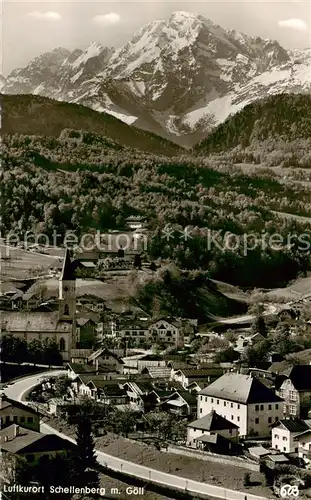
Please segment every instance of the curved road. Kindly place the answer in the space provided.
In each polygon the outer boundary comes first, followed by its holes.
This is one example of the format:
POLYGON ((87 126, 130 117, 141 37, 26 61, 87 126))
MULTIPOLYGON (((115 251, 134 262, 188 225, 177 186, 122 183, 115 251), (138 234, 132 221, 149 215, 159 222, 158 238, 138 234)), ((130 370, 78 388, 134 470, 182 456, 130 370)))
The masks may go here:
MULTIPOLYGON (((163 472, 130 462, 107 454, 103 452, 97 452, 98 461, 101 465, 106 466, 114 470, 122 472, 132 476, 180 490, 187 491, 194 494, 199 494, 227 500, 268 500, 267 497, 263 497, 245 493, 191 480, 163 472)), ((5 394, 10 398, 17 401, 22 401, 25 393, 26 392, 40 383, 40 379, 49 375, 65 375, 67 372, 63 370, 55 370, 24 378, 13 383, 4 390, 5 394)), ((53 428, 46 424, 41 424, 41 429, 44 433, 51 434, 56 434, 63 438, 74 442, 74 440, 59 432, 53 428)), ((25 405, 28 402, 23 401, 25 405)))

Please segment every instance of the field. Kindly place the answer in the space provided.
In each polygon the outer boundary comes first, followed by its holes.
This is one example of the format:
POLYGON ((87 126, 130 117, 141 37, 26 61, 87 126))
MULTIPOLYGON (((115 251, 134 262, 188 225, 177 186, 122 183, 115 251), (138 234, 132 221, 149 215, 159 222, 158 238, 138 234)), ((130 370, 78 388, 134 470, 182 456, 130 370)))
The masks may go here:
POLYGON ((0 244, 0 254, 1 258, 0 262, 1 272, 1 279, 4 280, 30 278, 28 277, 36 276, 37 272, 46 269, 47 271, 51 268, 60 268, 61 260, 58 256, 52 255, 47 255, 24 250, 19 248, 10 247, 0 244))
POLYGON ((266 293, 265 295, 270 301, 271 299, 280 300, 293 301, 301 299, 306 296, 311 295, 311 276, 304 278, 300 278, 285 288, 280 288, 272 290, 266 293))
MULTIPOLYGON (((206 461, 179 455, 159 451, 142 443, 120 437, 110 435, 104 437, 96 438, 95 443, 97 449, 111 455, 149 467, 165 472, 203 482, 211 483, 215 485, 247 492, 261 496, 271 497, 271 493, 270 489, 264 486, 264 476, 258 472, 251 472, 251 480, 254 485, 246 489, 243 485, 244 474, 249 471, 248 469, 206 461)), ((73 429, 55 418, 46 422, 58 430, 73 437, 74 433, 73 429)))

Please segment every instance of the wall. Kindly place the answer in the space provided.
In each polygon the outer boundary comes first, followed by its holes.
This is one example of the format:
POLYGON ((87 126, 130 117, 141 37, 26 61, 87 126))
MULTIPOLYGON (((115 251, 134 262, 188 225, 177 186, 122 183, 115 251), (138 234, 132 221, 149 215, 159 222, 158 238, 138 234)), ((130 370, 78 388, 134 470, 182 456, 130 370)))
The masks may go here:
POLYGON ((253 431, 259 437, 269 437, 271 432, 271 424, 283 418, 283 402, 278 403, 263 403, 256 405, 248 405, 248 417, 247 419, 248 433, 253 434, 253 431), (258 423, 256 423, 256 419, 260 419, 258 423), (259 409, 255 410, 257 406, 259 409))
POLYGON ((21 427, 25 427, 35 431, 39 431, 40 427, 39 420, 39 415, 36 415, 32 412, 15 407, 10 406, 6 408, 1 409, 0 413, 1 419, 1 426, 7 426, 15 423, 21 426, 21 427), (8 417, 9 421, 6 421, 8 417))
POLYGON ((192 447, 196 448, 197 445, 195 439, 203 435, 211 435, 216 433, 214 432, 216 432, 220 435, 228 439, 236 441, 238 440, 238 429, 225 429, 217 431, 210 432, 210 431, 199 429, 195 429, 191 427, 188 427, 187 432, 187 442, 188 446, 192 446, 192 447))
POLYGON ((276 449, 283 452, 290 453, 294 452, 296 447, 298 450, 298 443, 293 440, 294 436, 294 433, 290 433, 287 429, 285 429, 280 426, 281 427, 274 428, 272 431, 272 448, 276 449))
POLYGON ((247 405, 246 405, 208 396, 198 396, 198 413, 197 417, 198 419, 209 413, 214 410, 220 415, 239 426, 239 430, 240 436, 246 436, 248 431, 247 426, 247 405))
POLYGON ((231 465, 244 468, 249 470, 259 472, 260 468, 259 464, 253 463, 241 458, 235 457, 225 457, 221 455, 213 454, 207 452, 203 452, 198 450, 190 450, 186 448, 182 447, 178 447, 173 445, 169 445, 167 450, 162 449, 161 451, 166 451, 169 453, 173 453, 190 457, 194 458, 198 458, 201 460, 214 462, 219 463, 226 465, 231 465))

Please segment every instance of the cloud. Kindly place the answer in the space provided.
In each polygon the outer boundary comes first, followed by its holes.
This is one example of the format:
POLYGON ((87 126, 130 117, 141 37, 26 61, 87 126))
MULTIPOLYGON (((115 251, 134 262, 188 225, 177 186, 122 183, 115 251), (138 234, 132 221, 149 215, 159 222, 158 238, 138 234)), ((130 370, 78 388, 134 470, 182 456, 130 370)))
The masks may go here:
POLYGON ((279 26, 283 28, 288 28, 300 31, 308 31, 308 28, 306 23, 301 19, 290 18, 292 19, 284 20, 280 20, 278 23, 279 26))
POLYGON ((32 11, 34 12, 28 13, 29 18, 30 17, 31 17, 39 19, 55 20, 59 20, 61 19, 61 15, 57 12, 50 11, 44 12, 36 11, 32 11))
POLYGON ((102 15, 98 15, 94 16, 93 21, 94 22, 98 24, 106 25, 111 25, 116 24, 120 22, 121 17, 119 14, 112 12, 107 14, 102 15))

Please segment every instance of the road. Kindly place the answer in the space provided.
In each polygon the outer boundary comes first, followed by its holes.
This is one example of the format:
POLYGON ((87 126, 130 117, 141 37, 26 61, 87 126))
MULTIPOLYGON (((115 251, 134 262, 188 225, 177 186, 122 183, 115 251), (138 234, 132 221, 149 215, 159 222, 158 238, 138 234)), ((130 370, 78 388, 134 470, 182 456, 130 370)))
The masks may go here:
MULTIPOLYGON (((103 452, 97 452, 98 462, 102 465, 123 473, 149 481, 194 494, 200 494, 226 500, 268 500, 267 497, 263 497, 245 493, 191 480, 163 472, 130 462, 107 454, 103 452)), ((27 404, 24 400, 25 393, 40 383, 40 379, 49 376, 57 376, 66 374, 66 370, 53 370, 21 379, 8 386, 4 391, 7 396, 12 399, 18 401, 22 401, 27 404)), ((53 428, 46 424, 41 424, 41 431, 48 434, 55 434, 74 443, 74 440, 59 432, 53 428)))

